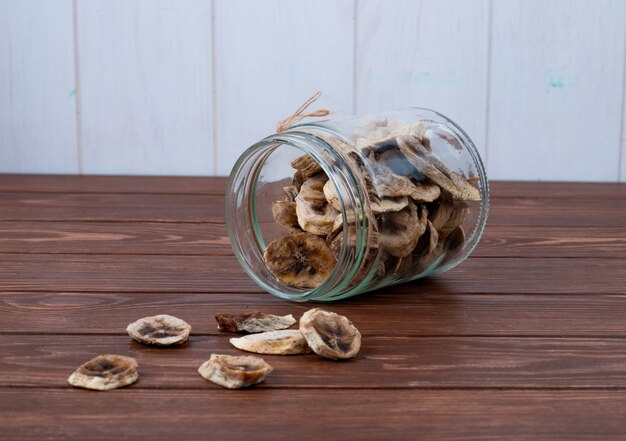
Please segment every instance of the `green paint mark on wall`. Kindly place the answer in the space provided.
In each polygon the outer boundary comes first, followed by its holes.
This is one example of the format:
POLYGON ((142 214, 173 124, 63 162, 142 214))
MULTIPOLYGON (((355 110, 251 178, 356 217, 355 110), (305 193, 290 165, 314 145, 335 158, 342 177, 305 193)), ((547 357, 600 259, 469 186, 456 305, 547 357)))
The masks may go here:
POLYGON ((550 78, 550 85, 552 88, 556 88, 560 89, 564 88, 564 83, 562 79, 560 78, 550 78))
POLYGON ((76 89, 74 89, 70 91, 67 97, 68 99, 72 97, 76 96, 76 89))

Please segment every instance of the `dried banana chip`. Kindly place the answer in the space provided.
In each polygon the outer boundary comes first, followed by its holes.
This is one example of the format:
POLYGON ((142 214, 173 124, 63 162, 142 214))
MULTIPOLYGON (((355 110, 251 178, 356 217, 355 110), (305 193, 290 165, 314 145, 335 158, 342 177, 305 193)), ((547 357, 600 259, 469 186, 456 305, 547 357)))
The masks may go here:
POLYGON ((231 338, 230 343, 235 347, 241 350, 262 354, 281 355, 289 355, 306 354, 311 352, 310 348, 299 330, 279 330, 247 335, 239 338, 231 338))
POLYGON ((353 324, 345 317, 335 313, 316 308, 308 311, 300 318, 300 331, 306 340, 310 348, 317 354, 323 357, 333 359, 348 359, 356 356, 360 349, 361 341, 361 334, 353 324))
POLYGON ((291 233, 296 233, 302 231, 298 222, 298 218, 296 212, 296 203, 288 201, 274 201, 272 204, 272 213, 273 217, 278 224, 287 231, 291 233))
POLYGON ((162 314, 154 316, 142 318, 128 325, 127 330, 128 334, 135 340, 141 343, 160 346, 167 346, 181 344, 187 341, 192 327, 184 321, 171 315, 162 314))
POLYGON ((387 212, 396 212, 401 210, 405 208, 409 203, 408 196, 399 196, 397 197, 393 197, 381 198, 375 197, 371 199, 371 209, 373 214, 376 215, 381 214, 387 212))
POLYGON ((284 236, 276 239, 269 244, 264 254, 264 259, 270 272, 281 282, 293 287, 302 288, 315 288, 321 285, 331 273, 336 263, 335 258, 325 241, 314 235, 306 233, 293 234, 295 235, 284 236))
POLYGON ((325 196, 327 201, 334 209, 338 211, 342 211, 339 201, 338 195, 334 186, 329 179, 323 186, 323 192, 325 196))
POLYGON ((445 190, 451 193, 454 197, 465 200, 476 201, 480 201, 481 197, 478 189, 470 184, 464 177, 455 172, 451 171, 419 142, 416 137, 408 136, 398 136, 396 140, 399 148, 405 156, 417 169, 421 173, 445 190))
POLYGON ((296 185, 293 185, 289 186, 283 187, 283 190, 285 194, 285 199, 283 199, 287 202, 295 202, 295 198, 297 197, 299 191, 299 187, 294 186, 296 185))
POLYGON ((318 174, 308 179, 304 182, 296 199, 296 213, 300 227, 305 231, 318 235, 327 235, 332 229, 335 217, 338 213, 327 201, 323 191, 327 178, 324 174, 318 174))
POLYGON ((465 218, 469 212, 469 207, 464 201, 455 200, 452 204, 450 214, 444 225, 440 227, 438 231, 441 237, 444 238, 450 234, 459 226, 464 222, 465 218))
POLYGON ((134 358, 117 355, 108 355, 100 355, 83 364, 73 373, 69 376, 68 381, 72 386, 101 391, 114 389, 130 385, 137 381, 138 377, 137 367, 139 366, 134 358))
POLYGON ((259 357, 249 356, 235 356, 212 354, 209 360, 205 362, 199 367, 198 371, 201 376, 207 380, 229 389, 238 389, 248 387, 264 381, 267 375, 273 371, 272 367, 259 357))
POLYGON ((295 159, 291 162, 291 166, 302 174, 303 178, 306 179, 318 173, 322 172, 322 169, 319 163, 309 155, 305 155, 295 159))
POLYGON ((216 314, 215 318, 218 324, 218 330, 225 332, 238 333, 246 332, 251 333, 255 333, 286 329, 297 322, 292 315, 280 316, 258 312, 251 312, 238 315, 228 314, 216 314))
POLYGON ((381 214, 379 218, 379 239, 380 247, 392 256, 401 257, 407 256, 412 252, 416 245, 420 235, 420 220, 416 203, 410 202, 408 206, 399 212, 390 212, 381 214))

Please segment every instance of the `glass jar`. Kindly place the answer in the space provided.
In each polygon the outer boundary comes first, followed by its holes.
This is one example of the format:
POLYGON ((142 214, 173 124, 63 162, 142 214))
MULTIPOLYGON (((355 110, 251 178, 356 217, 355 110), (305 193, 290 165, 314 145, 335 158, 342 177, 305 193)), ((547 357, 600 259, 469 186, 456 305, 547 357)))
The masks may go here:
POLYGON ((226 194, 227 226, 230 240, 237 258, 248 275, 263 289, 281 298, 297 301, 327 301, 341 299, 394 284, 403 283, 451 269, 466 259, 478 243, 485 227, 489 204, 488 184, 483 164, 473 143, 462 129, 443 115, 427 109, 414 109, 297 124, 283 132, 272 135, 256 143, 243 153, 231 172, 226 194))

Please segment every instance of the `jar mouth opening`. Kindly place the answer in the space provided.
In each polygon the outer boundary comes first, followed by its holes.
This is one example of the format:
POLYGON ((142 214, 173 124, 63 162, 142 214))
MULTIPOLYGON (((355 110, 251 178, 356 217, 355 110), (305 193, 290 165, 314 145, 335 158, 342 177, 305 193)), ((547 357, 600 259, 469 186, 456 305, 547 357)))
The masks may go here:
MULTIPOLYGON (((302 156, 307 153, 318 163, 336 189, 344 224, 347 225, 348 218, 361 219, 366 223, 364 212, 367 201, 358 185, 354 185, 356 180, 345 161, 334 149, 323 140, 313 135, 302 132, 289 132, 270 136, 253 145, 241 155, 230 174, 227 187, 226 209, 229 238, 239 262, 244 270, 257 285, 276 296, 293 301, 324 300, 346 287, 358 269, 365 253, 367 241, 364 235, 368 228, 356 228, 356 237, 346 237, 350 232, 345 230, 339 234, 344 235, 337 257, 337 261, 329 276, 317 287, 312 289, 294 287, 282 282, 271 273, 263 257, 267 244, 259 225, 259 213, 265 208, 257 206, 257 196, 263 184, 263 170, 272 160, 273 155, 281 156, 278 150, 288 151, 292 155, 302 156), (355 247, 348 246, 348 242, 355 242, 355 247)), ((290 161, 283 160, 288 168, 290 161)))

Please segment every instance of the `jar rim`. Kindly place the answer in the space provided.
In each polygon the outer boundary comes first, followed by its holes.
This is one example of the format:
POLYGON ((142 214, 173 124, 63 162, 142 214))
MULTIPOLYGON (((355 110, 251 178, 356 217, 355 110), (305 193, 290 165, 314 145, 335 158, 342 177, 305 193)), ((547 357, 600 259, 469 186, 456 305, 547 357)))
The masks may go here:
POLYGON ((271 135, 254 144, 242 154, 232 169, 227 185, 226 212, 227 231, 237 259, 244 270, 257 285, 276 296, 292 301, 325 300, 345 288, 364 260, 367 239, 364 235, 367 225, 362 228, 356 228, 355 249, 350 250, 344 237, 334 269, 319 287, 310 290, 294 288, 279 281, 274 277, 260 276, 255 269, 254 263, 265 266, 261 250, 264 246, 261 234, 255 224, 255 188, 258 182, 259 174, 269 156, 279 147, 285 145, 299 150, 304 154, 309 154, 317 162, 336 188, 345 226, 351 210, 357 211, 351 215, 367 223, 365 212, 368 201, 347 162, 334 148, 323 139, 311 133, 291 130, 283 133, 271 135), (238 214, 236 197, 252 198, 247 203, 251 210, 245 221, 251 228, 244 229, 246 238, 237 233, 236 223, 238 214), (243 251, 251 248, 255 256, 246 256, 243 251), (343 173, 333 172, 339 164, 343 173), (245 245, 241 243, 242 239, 247 239, 245 245), (253 248, 250 243, 257 243, 253 248))

